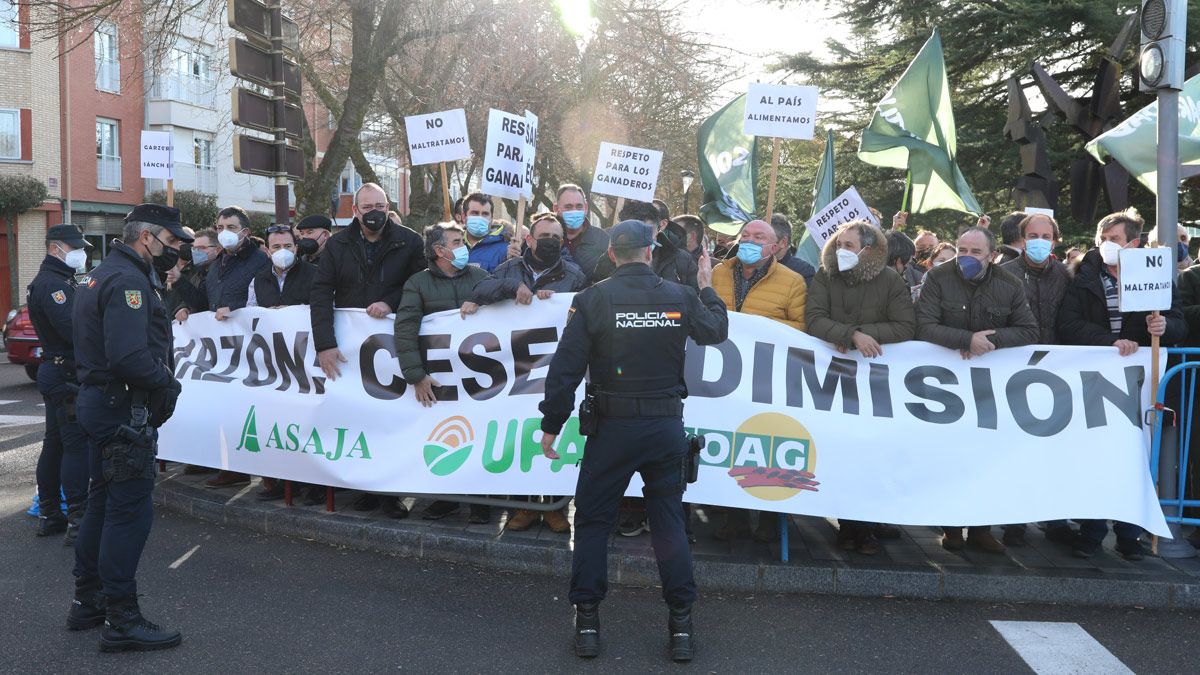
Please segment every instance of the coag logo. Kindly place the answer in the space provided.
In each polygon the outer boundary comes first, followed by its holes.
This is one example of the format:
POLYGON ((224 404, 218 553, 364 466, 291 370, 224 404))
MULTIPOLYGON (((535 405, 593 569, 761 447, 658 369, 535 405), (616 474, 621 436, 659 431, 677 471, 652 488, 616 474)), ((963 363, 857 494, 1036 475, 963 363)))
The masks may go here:
POLYGON ((442 421, 431 433, 423 450, 424 460, 431 473, 438 476, 446 476, 461 468, 471 454, 474 440, 474 432, 468 420, 461 416, 454 416, 442 421))
POLYGON ((749 494, 757 498, 770 501, 786 500, 804 491, 816 491, 820 482, 815 481, 816 453, 815 443, 806 428, 792 417, 778 413, 763 413, 747 419, 734 432, 697 428, 696 433, 704 435, 706 444, 701 454, 702 464, 709 466, 729 467, 728 474, 749 494))

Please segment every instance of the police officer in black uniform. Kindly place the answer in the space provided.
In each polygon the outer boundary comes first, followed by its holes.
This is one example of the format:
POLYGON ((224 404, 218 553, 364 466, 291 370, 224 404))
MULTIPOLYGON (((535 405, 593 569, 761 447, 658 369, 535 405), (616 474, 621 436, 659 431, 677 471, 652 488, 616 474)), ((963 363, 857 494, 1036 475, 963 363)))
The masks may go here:
POLYGON ((43 362, 38 370, 37 385, 45 404, 45 432, 42 450, 37 466, 39 521, 37 536, 42 537, 66 532, 64 543, 69 546, 74 543, 83 513, 88 485, 87 441, 75 418, 76 383, 71 314, 76 285, 75 273, 86 266, 89 246, 79 229, 69 224, 59 224, 48 229, 46 237, 47 254, 28 290, 27 307, 43 351, 43 362), (67 503, 67 515, 63 515, 60 504, 60 486, 67 503))
POLYGON ((576 607, 575 651, 580 657, 595 657, 600 649, 598 607, 607 592, 607 545, 618 515, 618 504, 635 472, 641 474, 652 539, 669 612, 670 653, 673 660, 690 661, 693 651, 691 608, 696 596, 690 549, 685 534, 682 494, 686 486, 684 464, 689 450, 682 423, 682 398, 687 395, 683 378, 685 343, 690 336, 698 345, 720 344, 728 335, 726 307, 711 288, 711 264, 706 254, 699 259, 697 280, 700 291, 658 277, 650 267, 655 233, 643 221, 623 221, 612 229, 608 254, 618 268, 612 276, 575 296, 564 331, 549 369, 541 411, 542 449, 547 458, 559 458, 552 445, 574 408, 574 394, 586 371, 591 371, 585 407, 594 412, 595 426, 589 429, 589 412, 581 409, 580 430, 588 435, 576 490, 575 543, 569 599, 576 607))
POLYGON ((80 384, 76 413, 89 442, 91 482, 87 506, 76 543, 75 596, 68 617, 68 628, 80 630, 104 624, 99 644, 102 651, 147 650, 175 647, 182 640, 179 631, 163 629, 142 617, 137 598, 136 569, 153 521, 151 495, 154 485, 156 431, 171 415, 181 387, 173 375, 171 318, 163 301, 159 274, 176 266, 180 244, 193 241, 181 227, 178 209, 152 204, 141 204, 126 216, 121 241, 114 241, 108 257, 79 283, 73 315, 75 353, 80 384))

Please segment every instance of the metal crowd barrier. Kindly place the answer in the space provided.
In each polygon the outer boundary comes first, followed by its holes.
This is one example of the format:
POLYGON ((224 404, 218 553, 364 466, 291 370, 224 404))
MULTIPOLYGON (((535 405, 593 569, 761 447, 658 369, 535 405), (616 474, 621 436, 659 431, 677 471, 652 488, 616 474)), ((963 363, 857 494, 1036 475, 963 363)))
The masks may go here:
POLYGON ((1167 523, 1175 525, 1200 525, 1200 496, 1200 465, 1193 465, 1191 461, 1192 442, 1200 442, 1200 429, 1195 429, 1194 411, 1197 405, 1197 378, 1200 373, 1200 348, 1172 348, 1166 350, 1168 357, 1168 367, 1158 387, 1150 466, 1157 483, 1159 498, 1167 523))

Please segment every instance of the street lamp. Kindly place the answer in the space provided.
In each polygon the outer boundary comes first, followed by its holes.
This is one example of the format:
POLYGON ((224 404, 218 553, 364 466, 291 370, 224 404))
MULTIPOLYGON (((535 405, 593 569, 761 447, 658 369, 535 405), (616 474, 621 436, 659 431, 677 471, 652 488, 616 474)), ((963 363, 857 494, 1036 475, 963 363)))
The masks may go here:
POLYGON ((683 189, 683 209, 684 213, 690 213, 688 207, 688 192, 695 179, 694 173, 690 170, 684 169, 680 173, 683 189))

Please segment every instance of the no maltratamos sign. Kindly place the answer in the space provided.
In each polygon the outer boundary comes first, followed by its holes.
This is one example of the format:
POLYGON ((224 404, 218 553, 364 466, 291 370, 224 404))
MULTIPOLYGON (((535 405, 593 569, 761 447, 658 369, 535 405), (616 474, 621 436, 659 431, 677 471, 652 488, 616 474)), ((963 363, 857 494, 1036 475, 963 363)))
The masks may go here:
POLYGON ((853 185, 836 198, 828 205, 816 213, 805 225, 819 248, 823 248, 825 244, 841 224, 859 219, 865 220, 875 225, 879 224, 873 216, 853 185))
POLYGON ((749 87, 745 108, 744 131, 747 135, 808 140, 814 138, 814 125, 818 95, 818 89, 814 86, 777 85, 753 83, 749 87))
POLYGON ((404 117, 411 163, 414 166, 467 159, 471 156, 465 112, 462 108, 452 110, 404 117))
POLYGON ((1119 255, 1119 311, 1124 312, 1141 312, 1170 310, 1172 303, 1172 285, 1176 271, 1176 262, 1174 258, 1174 249, 1169 247, 1122 249, 1119 255))
POLYGON ((591 187, 592 192, 638 201, 649 202, 654 199, 657 179, 660 171, 663 155, 662 151, 643 149, 606 142, 602 141, 591 187))

